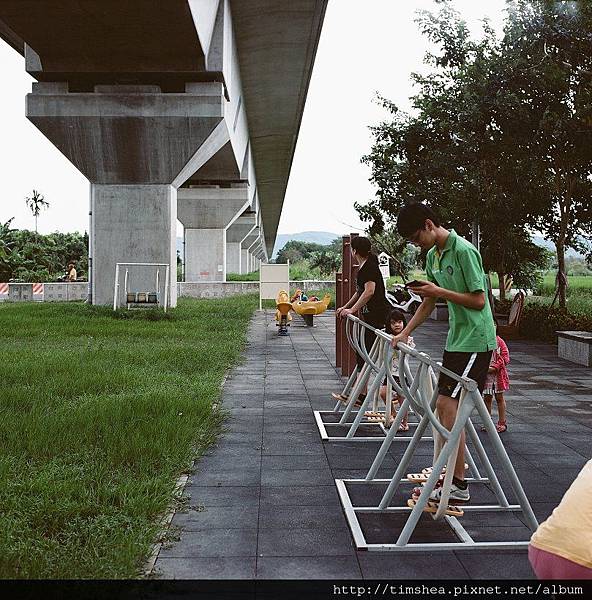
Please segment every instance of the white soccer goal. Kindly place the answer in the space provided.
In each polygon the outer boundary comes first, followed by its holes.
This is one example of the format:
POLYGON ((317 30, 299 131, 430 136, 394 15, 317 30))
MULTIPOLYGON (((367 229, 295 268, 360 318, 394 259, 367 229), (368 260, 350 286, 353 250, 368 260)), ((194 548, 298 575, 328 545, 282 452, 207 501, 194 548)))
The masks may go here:
POLYGON ((170 265, 165 263, 117 263, 115 273, 113 308, 114 312, 122 305, 121 280, 123 275, 123 299, 127 309, 162 307, 166 313, 170 301, 169 292, 170 292, 169 283, 170 265))

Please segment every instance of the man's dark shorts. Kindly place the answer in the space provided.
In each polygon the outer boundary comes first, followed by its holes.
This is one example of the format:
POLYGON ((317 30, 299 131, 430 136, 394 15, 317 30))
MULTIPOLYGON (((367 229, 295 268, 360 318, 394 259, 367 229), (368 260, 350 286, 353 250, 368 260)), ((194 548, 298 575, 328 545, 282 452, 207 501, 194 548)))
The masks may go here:
MULTIPOLYGON (((445 350, 443 357, 443 362, 442 366, 459 375, 475 380, 481 393, 483 391, 492 353, 491 351, 474 353, 466 352, 449 352, 445 350)), ((461 384, 444 373, 440 373, 438 384, 438 394, 458 399, 460 396, 461 384)))

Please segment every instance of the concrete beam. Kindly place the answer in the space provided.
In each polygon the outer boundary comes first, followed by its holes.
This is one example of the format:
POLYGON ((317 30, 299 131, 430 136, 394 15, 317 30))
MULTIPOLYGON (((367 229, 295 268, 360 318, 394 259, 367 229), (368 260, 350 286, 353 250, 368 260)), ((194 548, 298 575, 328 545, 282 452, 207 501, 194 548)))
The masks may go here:
POLYGON ((230 188, 206 187, 179 188, 178 193, 178 218, 185 228, 216 229, 225 229, 234 223, 250 205, 249 191, 247 186, 230 188))
POLYGON ((97 86, 97 93, 68 93, 66 85, 36 83, 26 99, 26 116, 92 183, 111 184, 154 183, 180 186, 179 178, 188 164, 191 172, 206 162, 228 139, 223 126, 218 127, 223 119, 223 89, 220 83, 201 84, 196 93, 162 94, 156 86, 97 86))
MULTIPOLYGON (((182 188, 178 190, 178 218, 185 227, 185 280, 190 282, 207 281, 225 281, 227 269, 227 229, 233 225, 250 206, 249 190, 247 186, 231 188, 182 188)), ((237 248, 234 268, 240 268, 237 248)))

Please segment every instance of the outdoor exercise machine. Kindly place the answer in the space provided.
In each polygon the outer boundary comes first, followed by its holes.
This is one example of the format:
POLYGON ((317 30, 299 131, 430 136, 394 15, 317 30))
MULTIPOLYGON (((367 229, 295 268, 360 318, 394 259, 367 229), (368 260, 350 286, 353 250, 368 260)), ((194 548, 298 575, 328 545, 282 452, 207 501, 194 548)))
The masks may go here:
POLYGON ((391 345, 392 336, 370 327, 352 315, 347 318, 360 328, 371 328, 377 336, 371 355, 383 359, 383 370, 393 389, 405 398, 405 403, 386 436, 366 477, 361 479, 336 479, 337 488, 357 549, 388 551, 472 549, 514 549, 527 546, 531 535, 522 536, 529 539, 496 540, 474 539, 458 520, 467 514, 495 512, 521 514, 525 527, 508 528, 511 532, 527 530, 534 533, 538 524, 523 488, 486 408, 475 381, 447 370, 427 355, 401 343, 397 344, 399 381, 395 380, 392 374, 393 349, 391 345), (460 438, 465 429, 485 474, 481 475, 471 454, 466 447, 466 458, 470 475, 466 480, 473 485, 486 485, 496 500, 487 503, 466 505, 461 509, 448 503, 460 438), (406 402, 413 409, 420 420, 391 479, 377 479, 376 475, 396 434, 406 402), (435 373, 444 372, 457 382, 461 389, 457 417, 451 430, 446 429, 439 421, 436 406, 438 391, 435 373), (367 538, 360 515, 378 515, 378 519, 393 514, 407 517, 393 542, 370 543, 367 538), (436 521, 442 520, 450 526, 455 541, 409 541, 425 511, 436 521), (471 420, 471 416, 476 411, 484 424, 493 450, 508 481, 517 502, 510 503, 471 420), (432 466, 415 473, 409 473, 412 461, 428 427, 432 428, 434 445, 432 466), (385 488, 377 504, 356 505, 353 498, 360 491, 360 486, 381 486, 385 488), (396 492, 422 484, 411 491, 404 506, 390 506, 396 492), (436 486, 442 489, 439 504, 428 499, 436 486))
MULTIPOLYGON (((387 368, 384 358, 385 347, 377 338, 369 350, 366 346, 365 331, 370 327, 358 318, 350 314, 345 324, 344 334, 353 352, 363 357, 364 364, 360 371, 354 370, 349 377, 340 395, 345 401, 338 400, 332 411, 314 411, 315 419, 323 440, 334 442, 381 442, 387 434, 387 425, 394 441, 408 441, 412 438, 408 435, 395 436, 406 412, 413 413, 413 408, 408 401, 404 401, 394 422, 390 425, 391 405, 390 399, 384 405, 379 396, 381 386, 386 377, 387 368), (368 391, 360 406, 356 406, 358 398, 367 385, 368 391)), ((392 398, 392 386, 387 378, 387 399, 392 398)), ((417 422, 409 420, 410 427, 417 427, 417 422)), ((431 441, 432 437, 426 436, 423 441, 431 441)))
POLYGON ((128 310, 161 307, 167 312, 169 293, 169 277, 170 265, 163 263, 116 263, 114 287, 113 311, 117 311, 121 304, 120 293, 120 281, 121 271, 124 270, 124 281, 123 286, 125 303, 128 310), (155 284, 153 288, 148 290, 130 290, 131 285, 130 268, 142 268, 146 267, 155 269, 155 284), (160 272, 163 268, 165 272, 164 283, 164 290, 161 294, 161 281, 160 272))

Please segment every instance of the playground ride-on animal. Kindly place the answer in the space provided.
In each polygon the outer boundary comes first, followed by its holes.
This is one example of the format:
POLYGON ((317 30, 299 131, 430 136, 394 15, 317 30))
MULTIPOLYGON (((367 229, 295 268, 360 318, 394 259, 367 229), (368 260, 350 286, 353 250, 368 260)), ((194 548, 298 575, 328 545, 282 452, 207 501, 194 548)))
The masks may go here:
POLYGON ((310 299, 304 300, 302 294, 300 300, 292 302, 292 307, 295 312, 303 317, 306 325, 313 326, 313 318, 315 315, 319 315, 326 311, 329 305, 331 298, 330 294, 326 294, 322 300, 314 300, 310 299))
POLYGON ((279 326, 278 334, 283 336, 288 335, 288 331, 287 327, 292 319, 291 315, 289 314, 292 309, 292 305, 290 301, 289 295, 285 290, 281 290, 276 297, 276 326, 279 326))

